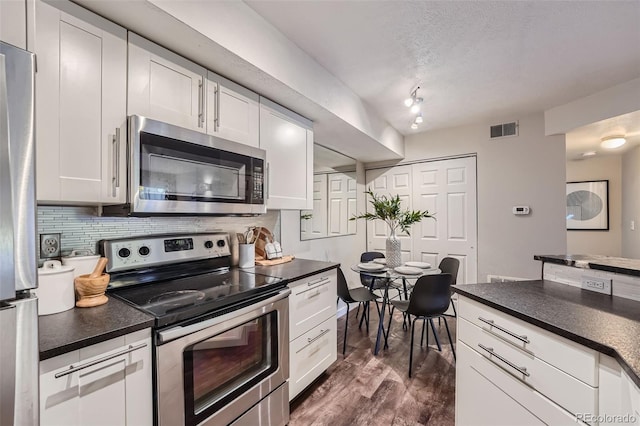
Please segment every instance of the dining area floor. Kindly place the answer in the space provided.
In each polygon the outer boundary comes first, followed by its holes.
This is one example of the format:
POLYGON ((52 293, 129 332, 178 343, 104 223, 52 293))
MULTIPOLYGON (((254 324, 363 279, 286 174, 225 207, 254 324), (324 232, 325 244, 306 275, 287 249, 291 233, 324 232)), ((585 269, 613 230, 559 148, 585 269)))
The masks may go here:
MULTIPOLYGON (((322 376, 291 403, 290 426, 331 425, 453 425, 455 409, 455 364, 444 326, 433 320, 442 346, 442 352, 438 351, 433 335, 429 332, 429 349, 420 346, 421 321, 416 324, 412 378, 408 376, 410 329, 404 330, 402 326, 402 313, 395 311, 387 349, 381 349, 377 356, 372 355, 376 337, 378 316, 374 304, 371 308, 371 321, 368 334, 364 324, 359 330, 354 310, 350 312, 346 353, 342 355, 342 344, 346 315, 338 319, 338 359, 322 376)), ((454 318, 447 318, 454 342, 456 330, 454 318)))

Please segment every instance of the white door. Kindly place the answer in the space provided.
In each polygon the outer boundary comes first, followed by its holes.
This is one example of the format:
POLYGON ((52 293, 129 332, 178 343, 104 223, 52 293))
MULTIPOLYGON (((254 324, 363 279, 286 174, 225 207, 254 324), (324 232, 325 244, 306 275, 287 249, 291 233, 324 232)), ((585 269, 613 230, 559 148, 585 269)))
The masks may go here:
MULTIPOLYGON (((383 169, 367 170, 366 175, 367 188, 371 189, 377 196, 400 196, 402 209, 413 209, 412 198, 412 174, 411 165, 383 169)), ((385 253, 386 249, 386 240, 389 235, 389 228, 385 222, 376 219, 375 221, 367 223, 367 243, 368 251, 376 251, 385 253)), ((411 236, 404 233, 396 234, 401 241, 401 256, 403 262, 412 260, 412 249, 413 245, 411 236)), ((367 212, 373 212, 374 211, 370 201, 370 197, 367 195, 367 212)))
POLYGON ((129 31, 128 96, 128 115, 139 115, 205 133, 205 89, 206 69, 155 44, 129 31))
POLYGON ((327 174, 318 174, 313 176, 313 210, 303 210, 302 212, 307 218, 301 220, 301 235, 302 239, 327 237, 327 174), (310 219, 308 215, 311 215, 310 219))
MULTIPOLYGON (((366 170, 367 187, 378 195, 400 195, 403 209, 426 210, 435 214, 436 220, 426 218, 411 227, 411 237, 401 234, 402 248, 402 261, 424 261, 436 266, 445 257, 453 257, 460 260, 460 268, 457 280, 458 284, 477 282, 476 161, 474 156, 454 159, 419 163, 384 169, 366 170)), ((367 222, 367 250, 384 252, 386 239, 388 234, 388 227, 381 221, 367 222)), ((367 207, 368 211, 373 211, 369 203, 367 207)))
POLYGON ((356 214, 356 185, 354 177, 343 173, 329 173, 327 185, 328 193, 328 236, 332 236, 343 235, 355 232, 356 223, 348 219, 356 214))
POLYGON ((207 133, 216 136, 255 147, 259 147, 259 95, 253 92, 209 71, 207 85, 207 133))
POLYGON ((426 219, 412 227, 413 241, 413 259, 427 262, 436 265, 445 257, 457 258, 460 262, 457 283, 460 284, 477 282, 477 240, 476 205, 476 157, 461 158, 413 164, 413 210, 427 210, 435 213, 436 220, 426 219))

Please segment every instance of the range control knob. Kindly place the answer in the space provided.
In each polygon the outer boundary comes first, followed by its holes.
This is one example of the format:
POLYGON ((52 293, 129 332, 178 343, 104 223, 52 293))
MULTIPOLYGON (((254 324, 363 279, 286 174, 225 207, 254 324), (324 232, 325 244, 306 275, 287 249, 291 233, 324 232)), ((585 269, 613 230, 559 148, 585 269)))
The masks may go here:
POLYGON ((204 243, 205 248, 209 249, 213 248, 213 242, 209 240, 204 243))
POLYGON ((226 244, 225 240, 222 239, 217 241, 217 246, 222 248, 222 246, 223 248, 226 244))
POLYGON ((141 256, 145 256, 149 255, 150 251, 149 247, 145 246, 141 246, 138 250, 138 252, 141 256))
POLYGON ((125 258, 129 257, 131 253, 129 249, 127 248, 121 248, 118 252, 118 256, 122 258, 125 258))

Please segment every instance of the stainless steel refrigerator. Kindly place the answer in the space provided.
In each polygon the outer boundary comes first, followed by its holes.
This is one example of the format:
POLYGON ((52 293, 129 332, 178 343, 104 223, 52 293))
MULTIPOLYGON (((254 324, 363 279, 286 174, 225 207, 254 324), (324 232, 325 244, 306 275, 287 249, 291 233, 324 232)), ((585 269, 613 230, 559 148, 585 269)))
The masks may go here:
POLYGON ((38 387, 38 367, 39 363, 37 300, 33 291, 37 286, 37 279, 35 205, 34 86, 34 58, 33 54, 0 41, 0 425, 37 425, 39 420, 38 387))

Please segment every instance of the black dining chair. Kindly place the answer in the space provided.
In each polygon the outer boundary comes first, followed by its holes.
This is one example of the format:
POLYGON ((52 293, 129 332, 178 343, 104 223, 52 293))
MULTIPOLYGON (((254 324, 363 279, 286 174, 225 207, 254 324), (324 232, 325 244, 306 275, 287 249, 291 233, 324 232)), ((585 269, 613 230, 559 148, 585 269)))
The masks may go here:
MULTIPOLYGON (((452 280, 451 274, 445 273, 446 274, 428 275, 424 275, 417 280, 408 301, 402 300, 392 300, 393 309, 397 309, 408 315, 411 327, 411 336, 409 366, 409 378, 412 374, 412 367, 415 324, 417 320, 423 319, 423 332, 425 323, 428 320, 433 332, 438 348, 441 352, 441 347, 433 322, 433 318, 443 318, 453 355, 455 361, 456 355, 448 325, 446 319, 443 315, 448 308, 450 303, 450 288, 452 280), (412 315, 415 318, 411 320, 412 315)), ((389 319, 389 324, 387 330, 389 336, 392 319, 392 314, 389 319)), ((427 338, 427 348, 428 346, 428 336, 427 338)))
POLYGON ((354 288, 349 289, 346 279, 342 270, 338 267, 337 272, 337 292, 338 300, 341 300, 346 303, 347 308, 343 346, 343 355, 345 354, 346 348, 346 344, 349 316, 349 305, 352 303, 364 304, 363 319, 366 315, 366 320, 367 332, 369 325, 369 305, 371 301, 375 301, 376 307, 379 311, 377 300, 379 296, 372 293, 369 289, 364 287, 354 288))
MULTIPOLYGON (((460 262, 458 259, 450 257, 443 258, 438 267, 441 271, 441 273, 447 273, 452 275, 452 281, 451 285, 456 285, 459 268, 460 262)), ((452 301, 451 305, 454 313, 453 317, 457 317, 457 313, 456 310, 455 305, 452 301)))
MULTIPOLYGON (((369 276, 364 274, 360 274, 360 278, 362 285, 372 290, 383 290, 387 284, 387 280, 384 278, 377 278, 369 276)), ((378 252, 363 252, 360 258, 360 262, 370 262, 376 259, 381 258, 385 258, 385 254, 378 252)), ((390 288, 397 289, 398 293, 398 297, 401 298, 401 289, 399 285, 395 283, 389 283, 390 288)))

